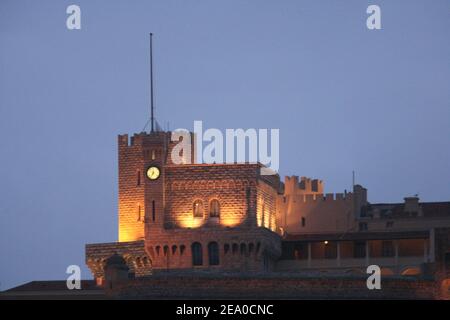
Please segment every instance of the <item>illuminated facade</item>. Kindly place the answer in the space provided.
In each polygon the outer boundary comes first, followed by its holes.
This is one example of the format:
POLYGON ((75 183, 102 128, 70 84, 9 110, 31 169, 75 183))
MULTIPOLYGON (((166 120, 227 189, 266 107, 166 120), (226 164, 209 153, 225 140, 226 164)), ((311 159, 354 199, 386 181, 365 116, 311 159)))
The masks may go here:
MULTIPOLYGON (((281 237, 276 231, 276 204, 281 186, 278 176, 260 176, 261 164, 189 164, 177 165, 172 162, 170 155, 176 144, 170 141, 171 134, 166 132, 139 133, 129 139, 126 134, 118 137, 119 151, 119 243, 87 245, 87 263, 96 278, 102 278, 105 260, 115 252, 123 255, 133 273, 138 276, 150 274, 159 270, 180 269, 202 269, 226 271, 254 272, 274 270, 275 263, 281 254, 281 237)), ((196 153, 192 150, 192 163, 196 153)))
MULTIPOLYGON (((278 175, 266 176, 260 174, 261 164, 173 164, 170 155, 176 144, 171 141, 171 132, 136 133, 131 139, 126 135, 118 136, 119 170, 119 241, 115 243, 91 244, 86 245, 86 261, 95 278, 101 283, 105 277, 105 261, 115 253, 125 258, 131 276, 139 277, 167 271, 229 273, 300 272, 342 274, 362 273, 369 264, 379 264, 384 275, 404 275, 447 274, 450 270, 450 202, 432 203, 419 203, 416 197, 405 198, 405 204, 370 204, 367 200, 367 189, 355 184, 352 191, 341 194, 324 194, 324 182, 303 177, 286 177, 283 184, 278 175)), ((191 150, 190 162, 194 163, 195 150, 191 150)))

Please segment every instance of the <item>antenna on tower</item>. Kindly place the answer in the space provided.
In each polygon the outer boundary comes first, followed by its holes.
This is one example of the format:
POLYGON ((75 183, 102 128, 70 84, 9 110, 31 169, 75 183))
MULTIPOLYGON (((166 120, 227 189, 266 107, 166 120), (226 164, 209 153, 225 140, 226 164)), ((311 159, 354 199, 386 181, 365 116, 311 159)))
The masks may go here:
POLYGON ((352 186, 354 190, 355 184, 355 172, 353 169, 352 174, 352 186))
POLYGON ((151 32, 150 34, 150 99, 151 115, 151 119, 150 117, 151 123, 151 131, 153 134, 154 130, 154 108, 153 89, 153 65, 152 46, 152 38, 153 34, 151 32))

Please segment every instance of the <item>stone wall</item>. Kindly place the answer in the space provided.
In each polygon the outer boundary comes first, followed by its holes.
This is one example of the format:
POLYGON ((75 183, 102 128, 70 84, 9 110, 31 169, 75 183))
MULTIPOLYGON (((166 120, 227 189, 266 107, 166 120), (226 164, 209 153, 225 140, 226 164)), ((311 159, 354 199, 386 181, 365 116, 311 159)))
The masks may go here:
POLYGON ((338 232, 344 233, 355 229, 355 221, 353 213, 353 193, 346 194, 296 194, 298 195, 285 194, 279 208, 280 216, 279 220, 281 225, 285 232, 292 234, 338 232))
MULTIPOLYGON (((164 212, 165 192, 164 188, 165 178, 165 164, 172 164, 171 153, 176 143, 171 141, 171 132, 156 132, 149 134, 144 132, 139 134, 134 134, 130 139, 127 134, 118 136, 118 158, 119 180, 119 241, 134 241, 143 239, 145 235, 145 229, 144 222, 151 220, 158 228, 163 226, 164 220, 164 212), (157 166, 160 170, 160 178, 150 181, 146 176, 146 171, 151 166, 157 166), (152 214, 156 212, 156 217, 152 214)), ((190 161, 193 161, 195 153, 193 144, 192 144, 191 157, 190 161)))
POLYGON ((113 285, 109 294, 119 298, 135 298, 158 299, 164 298, 205 299, 218 299, 222 298, 231 299, 437 299, 442 298, 440 286, 436 282, 429 280, 386 278, 381 280, 382 290, 368 290, 366 284, 366 277, 357 278, 335 277, 337 278, 301 277, 292 275, 244 276, 230 276, 194 275, 166 276, 160 275, 138 280, 133 280, 113 285))
POLYGON ((150 275, 152 272, 150 259, 145 249, 144 241, 135 241, 133 242, 119 242, 111 243, 91 244, 87 244, 85 249, 86 263, 90 269, 95 279, 101 280, 104 279, 104 269, 106 260, 114 254, 116 253, 122 256, 126 261, 130 271, 130 273, 137 277, 150 275))
POLYGON ((207 223, 212 223, 216 222, 221 225, 233 227, 244 224, 249 226, 256 225, 255 218, 257 181, 259 166, 253 165, 238 164, 236 165, 196 165, 166 166, 165 171, 165 222, 167 227, 175 227, 188 228, 199 227, 207 223), (214 198, 220 202, 220 216, 219 221, 209 220, 209 205, 214 198), (193 217, 193 203, 197 200, 202 201, 204 215, 200 218, 193 217))

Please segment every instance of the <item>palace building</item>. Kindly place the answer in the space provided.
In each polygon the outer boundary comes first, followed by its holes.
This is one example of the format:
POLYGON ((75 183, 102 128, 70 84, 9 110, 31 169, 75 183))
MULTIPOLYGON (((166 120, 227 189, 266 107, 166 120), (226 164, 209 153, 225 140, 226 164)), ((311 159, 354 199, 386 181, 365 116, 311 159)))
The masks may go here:
POLYGON ((115 243, 86 245, 86 262, 97 279, 104 278, 104 263, 108 257, 116 253, 122 255, 135 276, 149 275, 160 270, 182 269, 207 269, 221 271, 256 271, 273 270, 276 262, 281 255, 281 237, 277 230, 277 204, 282 188, 278 176, 260 176, 261 164, 195 164, 177 165, 172 163, 170 153, 175 144, 170 140, 171 132, 138 133, 129 139, 127 135, 119 136, 119 241, 115 243))
MULTIPOLYGON (((279 175, 260 175, 261 164, 246 163, 224 164, 173 164, 170 155, 175 145, 169 132, 154 131, 132 135, 118 135, 119 179, 118 242, 86 245, 86 262, 98 284, 111 277, 108 267, 112 261, 123 261, 122 274, 131 279, 152 277, 159 274, 194 274, 205 273, 217 275, 262 274, 338 274, 349 275, 365 273, 366 267, 373 264, 380 265, 383 276, 423 276, 440 274, 445 278, 450 274, 450 202, 420 203, 418 197, 406 197, 402 203, 388 204, 375 204, 368 202, 366 189, 356 184, 352 191, 339 194, 324 194, 324 185, 321 180, 292 176, 281 181, 279 175)), ((195 150, 191 150, 192 158, 190 162, 194 163, 195 150)))
MULTIPOLYGON (((151 130, 130 136, 118 135, 119 188, 118 193, 118 242, 86 245, 86 262, 98 285, 122 297, 253 297, 329 297, 331 287, 337 297, 422 297, 429 298, 450 297, 450 202, 420 203, 418 196, 406 197, 402 203, 369 203, 366 188, 355 184, 350 193, 324 194, 324 184, 321 180, 295 176, 287 177, 282 181, 278 174, 263 175, 267 168, 259 163, 196 163, 194 143, 190 144, 182 162, 171 159, 178 142, 172 142, 172 133, 155 129, 153 100, 152 35, 150 33, 151 130), (365 275, 368 265, 379 265, 382 276, 390 279, 383 296, 367 295, 365 275), (410 282, 410 276, 421 281, 410 282), (442 289, 436 290, 436 282, 442 289)), ((190 140, 195 141, 196 135, 191 132, 190 140)))

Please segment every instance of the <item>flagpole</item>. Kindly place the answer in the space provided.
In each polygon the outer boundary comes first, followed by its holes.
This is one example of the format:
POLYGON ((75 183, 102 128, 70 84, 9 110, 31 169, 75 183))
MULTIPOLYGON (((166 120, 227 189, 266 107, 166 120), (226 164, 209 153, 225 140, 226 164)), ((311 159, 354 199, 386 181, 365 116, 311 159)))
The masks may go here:
POLYGON ((153 67, 152 48, 152 38, 153 34, 151 32, 150 35, 150 84, 151 98, 150 96, 151 102, 150 100, 151 108, 151 131, 153 134, 154 130, 154 106, 153 101, 154 103, 153 94, 153 67))

